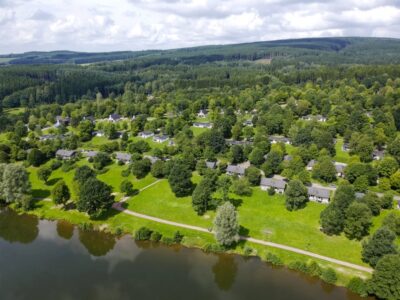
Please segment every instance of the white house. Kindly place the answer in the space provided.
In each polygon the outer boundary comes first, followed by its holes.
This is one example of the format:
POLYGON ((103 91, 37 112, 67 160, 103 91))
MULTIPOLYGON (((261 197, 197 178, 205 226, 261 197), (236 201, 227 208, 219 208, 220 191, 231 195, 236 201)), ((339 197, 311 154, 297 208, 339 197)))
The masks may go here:
POLYGON ((344 177, 344 171, 347 166, 347 164, 338 162, 334 162, 334 164, 336 171, 336 176, 339 177, 344 177))
POLYGON ((54 126, 57 127, 62 126, 60 125, 67 126, 68 126, 70 122, 70 118, 68 117, 63 118, 62 116, 57 116, 56 118, 56 122, 54 126))
POLYGON ((260 184, 260 188, 265 191, 266 191, 271 188, 273 188, 274 189, 276 193, 283 194, 287 183, 283 180, 282 179, 268 178, 262 178, 260 184))
POLYGON ((159 136, 154 136, 153 139, 154 142, 161 143, 165 142, 169 140, 169 137, 166 135, 157 135, 159 136))
POLYGON ((193 127, 202 128, 206 128, 211 129, 212 127, 212 123, 206 122, 194 122, 193 125, 193 127))
POLYGON ((105 135, 104 131, 100 130, 98 131, 93 131, 93 135, 99 137, 103 137, 105 135))
POLYGON ((312 171, 314 166, 315 166, 316 162, 317 161, 313 159, 309 161, 306 167, 307 172, 308 171, 312 171))
POLYGON ((243 122, 243 125, 246 126, 253 127, 253 122, 251 120, 247 120, 243 122))
POLYGON ((77 154, 77 151, 73 150, 68 150, 60 149, 56 151, 56 157, 60 159, 67 160, 69 160, 75 158, 77 154))
POLYGON ((207 111, 203 109, 202 109, 198 112, 197 117, 200 118, 206 118, 207 116, 207 111))
POLYGON ((116 155, 116 159, 118 162, 129 163, 131 162, 131 155, 127 153, 117 152, 116 155))
POLYGON ((383 158, 385 153, 383 152, 385 151, 378 150, 374 150, 372 154, 373 158, 373 160, 381 160, 383 158))
POLYGON ((326 122, 326 120, 327 120, 325 116, 319 115, 306 115, 308 116, 303 116, 302 119, 305 120, 310 121, 315 120, 319 122, 326 122))
POLYGON ((118 114, 110 114, 108 120, 111 122, 119 122, 117 121, 121 120, 121 116, 118 114))
POLYGON ((228 175, 236 175, 240 177, 245 175, 245 171, 247 168, 246 166, 242 165, 233 165, 231 164, 227 166, 226 173, 228 175))
POLYGON ((271 143, 274 144, 278 143, 291 144, 291 143, 290 139, 285 137, 279 136, 271 136, 268 138, 271 143))
POLYGON ((150 131, 143 131, 139 133, 138 136, 142 138, 146 138, 153 137, 154 135, 154 133, 150 131))
POLYGON ((322 203, 329 203, 330 199, 330 190, 322 187, 308 187, 307 189, 309 200, 312 201, 322 203))

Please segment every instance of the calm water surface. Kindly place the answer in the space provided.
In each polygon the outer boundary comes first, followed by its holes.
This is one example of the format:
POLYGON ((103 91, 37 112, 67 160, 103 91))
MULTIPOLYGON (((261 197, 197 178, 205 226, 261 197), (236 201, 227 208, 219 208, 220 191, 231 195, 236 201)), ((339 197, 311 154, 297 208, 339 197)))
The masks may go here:
POLYGON ((109 234, 93 231, 83 231, 65 222, 42 221, 32 216, 24 215, 20 216, 9 210, 0 212, 0 299, 50 299, 54 300, 75 299, 203 299, 280 299, 284 300, 361 299, 342 288, 333 287, 313 278, 281 268, 274 268, 255 258, 247 259, 239 256, 207 254, 199 250, 150 244, 136 242, 127 236, 119 239, 109 234))

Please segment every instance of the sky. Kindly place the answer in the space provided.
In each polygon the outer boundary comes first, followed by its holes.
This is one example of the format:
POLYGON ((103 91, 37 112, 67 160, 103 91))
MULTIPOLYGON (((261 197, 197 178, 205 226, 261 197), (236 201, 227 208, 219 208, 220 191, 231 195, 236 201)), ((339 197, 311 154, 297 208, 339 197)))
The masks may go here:
POLYGON ((363 36, 400 38, 400 0, 334 0, 330 1, 256 0, 80 0, 0 0, 0 54, 33 51, 69 50, 94 52, 127 50, 166 49, 215 44, 224 44, 292 38, 342 36, 363 36))

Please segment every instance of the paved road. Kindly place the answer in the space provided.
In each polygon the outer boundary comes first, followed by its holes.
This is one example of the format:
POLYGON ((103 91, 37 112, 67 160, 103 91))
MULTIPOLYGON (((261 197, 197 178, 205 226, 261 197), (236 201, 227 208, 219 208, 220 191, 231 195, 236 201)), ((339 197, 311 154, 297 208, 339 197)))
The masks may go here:
MULTIPOLYGON (((311 252, 307 251, 297 248, 281 244, 270 242, 249 237, 241 236, 240 239, 248 241, 254 243, 270 247, 281 249, 299 254, 304 255, 326 261, 357 270, 372 273, 373 269, 366 267, 340 260, 328 257, 311 252)), ((123 207, 123 201, 114 203, 113 208, 123 213, 136 217, 168 225, 197 231, 212 234, 213 232, 205 228, 176 222, 163 219, 135 212, 127 209, 123 207)), ((143 190, 157 183, 158 181, 142 189, 143 190)))

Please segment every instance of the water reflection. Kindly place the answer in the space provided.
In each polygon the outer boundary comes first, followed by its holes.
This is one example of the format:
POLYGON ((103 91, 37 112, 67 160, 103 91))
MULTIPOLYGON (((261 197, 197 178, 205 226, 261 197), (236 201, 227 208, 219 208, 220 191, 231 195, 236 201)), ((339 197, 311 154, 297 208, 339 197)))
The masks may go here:
POLYGON ((3 239, 12 243, 15 242, 26 244, 33 242, 37 238, 39 231, 38 226, 39 222, 37 217, 35 216, 24 214, 19 215, 14 211, 9 209, 0 210, 0 235, 3 239))
POLYGON ((228 291, 232 286, 235 281, 236 276, 238 269, 238 265, 236 261, 234 256, 230 255, 218 255, 218 260, 216 264, 212 267, 212 271, 214 275, 214 280, 218 287, 223 290, 228 291))
POLYGON ((285 268, 274 269, 258 259, 244 259, 240 256, 219 254, 207 254, 199 250, 182 247, 172 247, 146 242, 135 242, 129 235, 117 239, 111 234, 90 230, 80 230, 65 222, 38 221, 36 217, 20 216, 11 211, 0 212, 0 299, 39 299, 43 300, 68 299, 100 300, 105 299, 152 299, 231 300, 269 299, 274 300, 360 300, 358 296, 348 293, 344 289, 324 284, 318 279, 311 280, 305 275, 290 271, 285 268), (30 245, 11 243, 15 241, 30 243, 30 245))
POLYGON ((58 236, 67 240, 69 240, 73 237, 74 229, 74 225, 68 222, 63 220, 59 220, 58 222, 57 220, 57 230, 58 236))
POLYGON ((114 248, 116 241, 115 237, 112 234, 101 231, 91 230, 87 230, 79 229, 79 239, 82 244, 88 251, 92 255, 97 257, 106 255, 110 251, 114 248))

